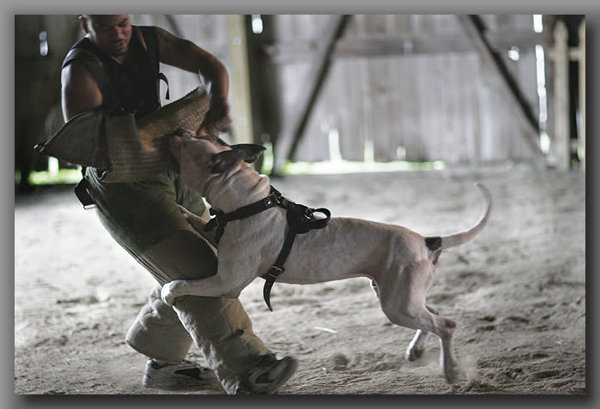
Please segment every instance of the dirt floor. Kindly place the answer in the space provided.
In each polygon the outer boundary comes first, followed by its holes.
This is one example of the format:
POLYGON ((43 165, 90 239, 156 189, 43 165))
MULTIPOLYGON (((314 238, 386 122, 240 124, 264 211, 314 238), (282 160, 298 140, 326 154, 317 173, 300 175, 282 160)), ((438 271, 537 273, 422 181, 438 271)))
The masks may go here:
MULTIPOLYGON (((584 395, 586 384, 585 364, 586 298, 585 273, 585 199, 584 172, 578 171, 567 173, 505 166, 487 169, 324 176, 294 176, 272 181, 291 200, 315 207, 328 207, 334 215, 358 217, 404 225, 424 235, 451 233, 468 227, 478 219, 483 204, 473 182, 480 180, 488 185, 495 199, 492 218, 486 230, 471 243, 444 252, 428 302, 458 323, 455 341, 456 352, 469 378, 457 385, 448 386, 440 372, 438 340, 430 337, 426 354, 420 362, 407 362, 403 355, 414 331, 391 325, 384 316, 366 278, 308 286, 276 284, 272 292, 273 314, 262 301, 262 280, 255 281, 241 296, 258 334, 279 356, 292 355, 300 361, 297 373, 279 393, 305 395, 338 394, 547 394, 584 395)), ((154 285, 150 276, 113 242, 98 221, 94 211, 84 211, 69 188, 56 188, 15 198, 15 392, 19 394, 154 394, 165 393, 140 386, 146 359, 124 344, 124 334, 154 285)), ((197 349, 193 349, 189 358, 203 362, 197 349)))

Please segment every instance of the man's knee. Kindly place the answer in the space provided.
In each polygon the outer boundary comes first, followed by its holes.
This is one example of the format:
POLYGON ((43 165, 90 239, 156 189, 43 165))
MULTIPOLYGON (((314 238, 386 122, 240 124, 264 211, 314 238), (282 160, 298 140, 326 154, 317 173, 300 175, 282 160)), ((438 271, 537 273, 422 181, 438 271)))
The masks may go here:
POLYGON ((126 341, 130 346, 139 352, 151 358, 165 360, 171 362, 178 362, 184 359, 193 342, 190 335, 181 323, 177 314, 171 307, 162 302, 160 295, 160 287, 156 287, 150 295, 148 301, 142 308, 127 332, 126 341))
POLYGON ((162 284, 177 279, 198 279, 208 277, 217 273, 217 258, 215 254, 208 244, 194 232, 187 230, 177 230, 166 238, 148 248, 143 252, 142 257, 152 268, 154 274, 158 275, 157 280, 162 284))

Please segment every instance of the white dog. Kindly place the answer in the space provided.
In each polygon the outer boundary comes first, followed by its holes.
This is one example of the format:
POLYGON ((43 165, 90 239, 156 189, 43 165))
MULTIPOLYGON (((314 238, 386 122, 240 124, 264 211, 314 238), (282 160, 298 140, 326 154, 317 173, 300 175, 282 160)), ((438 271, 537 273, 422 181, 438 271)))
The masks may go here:
MULTIPOLYGON (((441 251, 468 241, 480 232, 488 220, 491 208, 491 195, 483 185, 477 184, 484 196, 486 203, 483 215, 476 225, 467 231, 442 237, 426 238, 404 227, 351 218, 332 218, 326 227, 298 235, 285 262, 285 271, 278 277, 282 283, 309 284, 363 276, 371 278, 385 314, 394 324, 418 330, 406 352, 407 359, 413 360, 422 355, 427 334, 434 333, 441 339, 441 365, 447 381, 451 384, 459 379, 461 372, 453 353, 452 339, 456 325, 454 321, 442 317, 426 304, 426 296, 432 284, 436 264, 441 251)), ((162 299, 172 306, 177 297, 186 295, 235 297, 254 280, 269 271, 281 250, 288 227, 285 208, 275 206, 245 218, 228 222, 218 242, 218 271, 216 275, 198 280, 176 280, 163 286, 162 299)), ((258 174, 247 162, 257 158, 256 145, 242 145, 232 149, 209 140, 176 137, 171 138, 170 149, 179 163, 182 179, 187 186, 200 192, 214 209, 229 214, 245 206, 265 200, 271 193, 270 181, 266 176, 258 174)), ((203 232, 205 224, 199 217, 185 212, 195 229, 203 232)))

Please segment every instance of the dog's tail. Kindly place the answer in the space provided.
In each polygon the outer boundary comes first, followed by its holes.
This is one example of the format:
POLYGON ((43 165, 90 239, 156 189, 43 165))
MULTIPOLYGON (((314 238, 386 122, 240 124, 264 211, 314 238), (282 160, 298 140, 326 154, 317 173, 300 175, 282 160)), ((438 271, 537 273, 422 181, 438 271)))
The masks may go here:
POLYGON ((467 230, 459 233, 438 237, 432 237, 426 238, 426 243, 431 253, 432 258, 435 264, 442 250, 460 245, 471 240, 483 230, 489 219, 492 207, 492 195, 486 186, 479 182, 475 183, 484 197, 485 205, 482 214, 478 222, 474 226, 467 230))

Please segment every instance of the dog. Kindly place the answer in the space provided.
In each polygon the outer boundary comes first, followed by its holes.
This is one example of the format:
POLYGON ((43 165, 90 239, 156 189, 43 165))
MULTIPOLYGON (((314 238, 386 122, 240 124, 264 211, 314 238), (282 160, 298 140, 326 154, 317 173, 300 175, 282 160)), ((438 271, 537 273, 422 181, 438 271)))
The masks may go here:
MULTIPOLYGON (((446 236, 427 238, 404 227, 354 218, 332 217, 326 227, 298 235, 285 262, 285 272, 279 276, 280 283, 311 284, 363 276, 371 279, 383 311, 391 323, 417 330, 406 351, 406 358, 411 361, 421 357, 425 349, 425 341, 429 333, 437 335, 441 342, 441 366, 447 382, 453 384, 464 376, 453 353, 453 339, 456 323, 450 319, 439 316, 438 312, 426 304, 426 296, 432 284, 438 258, 443 250, 467 242, 481 232, 489 219, 492 206, 491 194, 483 184, 477 183, 485 201, 484 210, 478 222, 466 231, 446 236)), ((288 229, 285 209, 275 206, 249 217, 229 222, 222 232, 218 245, 218 271, 216 275, 198 280, 176 280, 163 285, 161 296, 167 304, 173 305, 178 297, 188 295, 216 297, 238 297, 241 291, 254 280, 269 270, 282 247, 283 239, 288 229)), ((269 178, 256 172, 249 163, 257 158, 263 148, 256 145, 239 145, 233 149, 210 140, 172 136, 169 143, 169 149, 178 162, 183 183, 202 194, 213 209, 228 213, 266 198, 272 192, 269 178)), ((206 234, 204 220, 182 209, 190 224, 216 246, 218 242, 213 234, 206 234)))

